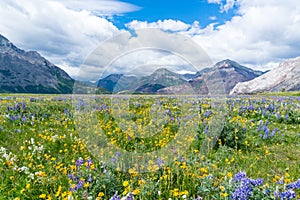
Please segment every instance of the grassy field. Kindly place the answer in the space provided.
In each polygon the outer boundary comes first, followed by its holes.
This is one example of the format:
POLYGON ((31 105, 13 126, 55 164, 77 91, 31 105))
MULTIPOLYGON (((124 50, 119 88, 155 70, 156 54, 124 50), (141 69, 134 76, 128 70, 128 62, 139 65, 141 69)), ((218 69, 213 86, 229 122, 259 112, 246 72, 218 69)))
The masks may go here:
POLYGON ((92 96, 76 97, 60 95, 0 95, 0 199, 153 199, 300 199, 300 97, 290 94, 262 95, 218 100, 196 97, 138 96, 92 96))

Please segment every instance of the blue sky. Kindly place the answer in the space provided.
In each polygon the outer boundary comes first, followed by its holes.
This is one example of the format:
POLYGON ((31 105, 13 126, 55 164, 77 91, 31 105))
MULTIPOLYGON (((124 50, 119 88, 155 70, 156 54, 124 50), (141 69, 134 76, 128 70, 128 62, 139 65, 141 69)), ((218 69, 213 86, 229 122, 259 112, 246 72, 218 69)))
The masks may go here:
MULTIPOLYGON (((171 33, 178 33, 188 37, 203 49, 214 63, 226 59, 230 59, 248 67, 263 70, 272 69, 284 60, 300 56, 300 1, 293 0, 166 0, 83 0, 0 0, 0 33, 6 37, 17 46, 25 50, 36 50, 53 63, 62 68, 73 77, 77 76, 86 59, 95 49, 108 40, 122 34, 145 28, 154 28, 171 33)), ((148 52, 142 55, 134 55, 129 59, 123 59, 121 65, 129 67, 133 64, 152 65, 151 61, 155 61, 163 65, 167 64, 176 60, 168 55, 163 55, 152 52, 148 52)), ((97 78, 92 68, 81 75, 80 79, 94 80, 97 78)))
POLYGON ((120 16, 114 16, 112 21, 117 27, 122 28, 126 28, 124 25, 134 20, 153 22, 160 20, 167 19, 179 20, 183 22, 191 25, 194 21, 198 21, 200 23, 201 27, 205 27, 211 23, 214 22, 219 24, 223 24, 231 19, 236 13, 236 9, 231 9, 226 12, 221 12, 218 4, 213 4, 208 2, 204 0, 159 0, 144 1, 140 0, 129 0, 124 2, 133 4, 141 8, 136 11, 128 13, 123 14, 120 16))

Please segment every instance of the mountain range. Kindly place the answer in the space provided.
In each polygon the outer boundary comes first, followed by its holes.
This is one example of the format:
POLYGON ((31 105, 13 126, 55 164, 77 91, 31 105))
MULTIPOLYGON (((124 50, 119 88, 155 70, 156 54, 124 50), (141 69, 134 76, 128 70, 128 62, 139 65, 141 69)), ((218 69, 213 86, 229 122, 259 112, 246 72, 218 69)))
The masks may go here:
POLYGON ((167 69, 163 68, 158 69, 148 76, 137 77, 133 76, 128 76, 121 74, 112 74, 98 81, 97 86, 105 88, 111 92, 118 93, 125 91, 131 93, 141 93, 164 94, 190 94, 188 93, 206 94, 216 92, 211 90, 220 89, 220 84, 226 94, 230 92, 238 82, 242 82, 251 80, 263 74, 263 72, 250 69, 230 60, 226 60, 216 63, 215 66, 211 68, 206 68, 194 74, 178 74, 167 69), (218 87, 214 89, 213 86, 218 84, 219 83, 218 87))
MULTIPOLYGON (((212 67, 205 68, 193 74, 180 74, 164 68, 156 69, 151 75, 138 76, 119 74, 111 74, 99 80, 94 84, 87 82, 76 81, 76 93, 89 93, 93 92, 100 93, 127 93, 150 94, 189 94, 193 93, 200 94, 207 94, 211 93, 218 94, 224 93, 233 95, 238 94, 253 94, 258 92, 271 91, 300 91, 300 57, 284 61, 277 67, 270 71, 264 72, 245 67, 232 60, 224 60, 217 63, 212 67)), ((0 35, 0 93, 52 93, 63 94, 72 93, 75 80, 70 77, 67 73, 43 57, 37 51, 25 51, 17 47, 6 38, 0 35)))

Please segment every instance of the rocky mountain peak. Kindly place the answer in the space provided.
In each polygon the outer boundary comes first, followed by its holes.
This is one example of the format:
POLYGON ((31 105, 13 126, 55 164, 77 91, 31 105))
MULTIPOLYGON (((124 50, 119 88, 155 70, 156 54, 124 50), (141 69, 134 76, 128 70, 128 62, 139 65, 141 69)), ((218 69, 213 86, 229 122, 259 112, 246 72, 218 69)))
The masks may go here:
POLYGON ((2 35, 0 33, 0 44, 9 43, 10 43, 8 39, 2 35))
POLYGON ((2 49, 3 48, 12 47, 12 43, 6 38, 0 34, 0 48, 2 49))
POLYGON ((0 92, 32 93, 71 93, 74 81, 67 73, 50 62, 43 57, 36 51, 26 51, 22 50, 17 47, 6 38, 0 34, 0 92))
POLYGON ((234 61, 230 60, 231 59, 227 59, 222 61, 221 61, 215 64, 216 67, 221 68, 226 68, 239 66, 239 64, 234 61))

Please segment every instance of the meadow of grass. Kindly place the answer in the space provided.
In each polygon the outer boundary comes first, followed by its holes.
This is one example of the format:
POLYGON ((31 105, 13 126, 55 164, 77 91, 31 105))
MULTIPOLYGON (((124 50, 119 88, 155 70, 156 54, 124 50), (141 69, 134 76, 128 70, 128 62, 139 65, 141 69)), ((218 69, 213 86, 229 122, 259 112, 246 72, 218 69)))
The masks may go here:
POLYGON ((118 96, 116 101, 107 96, 89 96, 73 98, 65 95, 1 95, 0 100, 0 199, 134 199, 279 199, 300 199, 300 98, 296 96, 251 96, 225 99, 216 107, 211 99, 202 97, 186 97, 183 104, 177 98, 164 96, 118 96), (146 156, 165 147, 175 139, 178 150, 185 150, 172 156, 172 160, 167 162, 167 154, 151 161, 150 157, 138 163, 130 162, 118 151, 103 151, 103 147, 115 147, 126 152, 139 152, 146 156), (215 123, 221 128, 216 138, 212 132, 218 129, 210 129, 215 123), (213 119, 221 112, 224 114, 219 122, 213 119), (91 110, 94 117, 92 121, 88 115, 91 110), (92 105, 86 100, 93 98, 92 105), (186 114, 191 114, 189 118, 183 119, 186 114), (152 129, 156 134, 149 135, 152 129), (192 113, 184 113, 184 109, 192 113), (153 117, 156 112, 159 117, 153 117))

